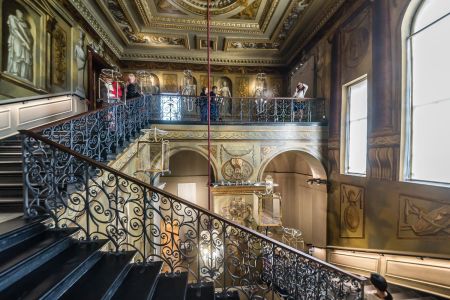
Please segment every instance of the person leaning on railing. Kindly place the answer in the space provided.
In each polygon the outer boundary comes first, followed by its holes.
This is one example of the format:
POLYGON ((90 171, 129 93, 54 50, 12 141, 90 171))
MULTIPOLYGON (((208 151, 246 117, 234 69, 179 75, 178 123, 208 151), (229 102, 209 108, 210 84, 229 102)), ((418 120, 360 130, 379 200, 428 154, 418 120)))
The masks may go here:
MULTIPOLYGON (((308 89, 308 85, 304 84, 306 83, 298 82, 293 98, 296 98, 301 99, 305 98, 306 93, 308 89)), ((299 112, 300 116, 299 117, 300 122, 303 118, 303 117, 305 106, 304 101, 294 102, 294 111, 295 113, 299 112)))
POLYGON ((198 100, 198 104, 200 107, 201 122, 207 122, 207 118, 208 110, 207 105, 208 107, 208 97, 207 99, 208 88, 204 87, 202 87, 202 92, 201 90, 200 96, 198 100))
POLYGON ((129 99, 138 97, 141 95, 139 91, 140 90, 138 85, 136 81, 136 78, 134 74, 130 73, 128 76, 128 79, 126 87, 126 98, 129 99))

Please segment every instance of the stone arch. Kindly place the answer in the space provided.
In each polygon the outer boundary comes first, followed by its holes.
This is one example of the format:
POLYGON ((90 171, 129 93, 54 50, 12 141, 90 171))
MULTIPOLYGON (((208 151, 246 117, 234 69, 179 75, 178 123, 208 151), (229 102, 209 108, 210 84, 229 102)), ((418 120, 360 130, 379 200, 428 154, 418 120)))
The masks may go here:
POLYGON ((268 164, 274 159, 284 153, 294 151, 299 152, 306 161, 310 165, 313 177, 319 177, 323 179, 327 179, 327 174, 325 166, 326 165, 321 154, 317 151, 312 151, 311 149, 307 149, 302 147, 293 147, 289 148, 284 148, 271 154, 271 155, 264 159, 260 166, 258 173, 257 180, 262 182, 264 178, 262 178, 268 164))
MULTIPOLYGON (((171 147, 169 154, 169 158, 178 153, 184 151, 191 151, 196 153, 200 155, 207 160, 208 160, 208 155, 201 149, 195 147, 183 146, 177 146, 172 148, 171 147)), ((211 165, 213 172, 213 176, 216 180, 218 178, 217 176, 219 175, 218 170, 218 163, 214 157, 211 157, 211 165)))

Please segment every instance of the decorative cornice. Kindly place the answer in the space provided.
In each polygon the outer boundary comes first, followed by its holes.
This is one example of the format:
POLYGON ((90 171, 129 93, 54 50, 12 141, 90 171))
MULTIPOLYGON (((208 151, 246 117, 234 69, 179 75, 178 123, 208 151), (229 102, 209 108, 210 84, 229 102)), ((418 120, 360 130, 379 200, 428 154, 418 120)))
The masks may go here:
POLYGON ((327 12, 319 21, 312 26, 310 30, 306 32, 307 33, 301 36, 305 37, 302 39, 291 48, 289 50, 293 50, 296 52, 283 56, 288 58, 285 64, 291 64, 293 60, 297 57, 298 53, 303 49, 307 42, 311 40, 313 36, 319 32, 319 31, 330 19, 340 8, 347 0, 333 0, 333 5, 330 9, 326 10, 327 12))
POLYGON ((81 0, 69 0, 70 2, 81 15, 89 24, 96 32, 99 36, 117 57, 121 56, 122 49, 118 47, 116 42, 113 41, 103 28, 98 22, 96 17, 91 13, 81 0))
MULTIPOLYGON (((246 130, 238 129, 241 126, 219 126, 215 129, 213 125, 211 133, 211 140, 284 140, 301 140, 318 142, 322 141, 326 142, 327 126, 320 127, 298 126, 293 129, 277 128, 277 126, 257 127, 246 126, 246 130)), ((208 138, 207 133, 202 125, 191 126, 187 131, 183 126, 158 124, 154 126, 167 132, 164 138, 168 140, 182 140, 186 139, 191 140, 204 140, 208 138)))
MULTIPOLYGON (((157 54, 138 52, 133 53, 129 52, 125 52, 121 57, 121 59, 126 60, 156 60, 162 62, 178 62, 182 61, 186 63, 207 64, 207 57, 187 57, 182 55, 162 54, 157 54)), ((268 65, 281 66, 282 64, 281 59, 267 58, 244 58, 246 59, 238 58, 223 57, 225 58, 211 58, 211 63, 216 64, 228 64, 251 65, 259 66, 264 65, 268 65)))

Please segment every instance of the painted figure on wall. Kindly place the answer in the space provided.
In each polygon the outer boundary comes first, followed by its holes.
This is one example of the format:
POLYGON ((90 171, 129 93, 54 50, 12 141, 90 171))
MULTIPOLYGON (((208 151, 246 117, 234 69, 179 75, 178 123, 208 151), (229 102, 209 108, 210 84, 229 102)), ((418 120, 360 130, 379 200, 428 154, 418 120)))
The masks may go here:
POLYGON ((84 40, 85 34, 81 30, 80 35, 80 39, 76 45, 75 48, 75 55, 77 66, 77 84, 76 93, 81 95, 82 96, 86 95, 85 94, 84 85, 84 73, 86 62, 86 53, 84 49, 84 40))
POLYGON ((222 77, 221 84, 220 82, 221 87, 219 91, 220 92, 220 96, 224 98, 222 104, 223 102, 223 113, 227 115, 231 115, 232 113, 232 98, 231 100, 232 94, 230 89, 231 87, 231 81, 230 79, 226 77, 222 77))
POLYGON ((33 40, 30 29, 26 21, 24 20, 22 11, 16 9, 16 15, 9 15, 7 23, 9 28, 8 49, 8 57, 7 72, 27 80, 32 81, 32 70, 33 58, 32 56, 33 40))
POLYGON ((191 70, 186 70, 182 73, 184 74, 183 82, 183 86, 181 94, 183 95, 194 96, 195 94, 195 88, 193 75, 191 70))

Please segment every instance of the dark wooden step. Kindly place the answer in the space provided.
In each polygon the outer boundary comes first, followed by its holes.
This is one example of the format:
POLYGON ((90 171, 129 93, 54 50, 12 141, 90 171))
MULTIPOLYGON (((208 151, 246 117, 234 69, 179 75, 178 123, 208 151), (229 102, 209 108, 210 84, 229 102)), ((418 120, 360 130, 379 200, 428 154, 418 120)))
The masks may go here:
POLYGON ((24 210, 24 204, 23 197, 0 197, 0 211, 3 212, 9 212, 7 213, 14 212, 23 212, 24 210))
POLYGON ((206 283, 194 284, 189 284, 187 290, 186 296, 186 300, 214 300, 215 298, 214 283, 212 282, 204 282, 206 283))
POLYGON ((18 280, 42 265, 69 247, 71 239, 68 237, 77 230, 71 229, 57 231, 47 230, 32 237, 12 247, 5 250, 0 253, 0 291, 3 290, 18 280))
POLYGON ((0 161, 0 170, 3 171, 22 171, 22 161, 20 160, 15 160, 13 161, 0 161))
POLYGON ((187 283, 188 277, 188 272, 180 272, 182 273, 166 274, 160 274, 158 280, 158 281, 154 295, 153 300, 164 300, 168 299, 175 300, 185 300, 186 298, 187 283))
POLYGON ((68 290, 62 295, 60 299, 77 299, 88 300, 109 299, 116 291, 118 287, 119 287, 131 266, 130 262, 136 252, 124 252, 119 254, 115 253, 105 253, 97 263, 68 290))
POLYGON ((129 271, 123 282, 120 286, 117 291, 111 299, 118 300, 127 299, 140 300, 140 299, 144 300, 151 299, 155 290, 159 274, 161 270, 162 262, 153 262, 155 263, 137 264, 133 265, 129 271))
POLYGON ((21 182, 16 182, 10 183, 6 182, 0 182, 0 197, 3 198, 17 198, 22 197, 23 193, 23 183, 21 182))
POLYGON ((62 294, 92 267, 101 257, 101 252, 97 251, 106 244, 107 240, 99 240, 90 242, 79 242, 73 241, 71 246, 41 266, 18 281, 2 292, 0 292, 0 299, 19 299, 23 300, 28 299, 56 299, 62 294))
POLYGON ((20 145, 4 145, 0 144, 0 156, 3 153, 13 152, 16 153, 22 153, 22 146, 20 145))
POLYGON ((31 219, 26 219, 22 216, 0 223, 0 253, 5 250, 14 246, 34 236, 43 232, 47 229, 45 225, 41 223, 42 218, 31 219))

